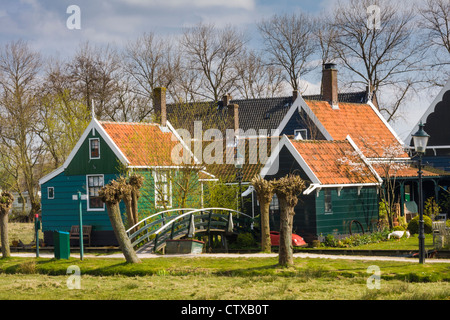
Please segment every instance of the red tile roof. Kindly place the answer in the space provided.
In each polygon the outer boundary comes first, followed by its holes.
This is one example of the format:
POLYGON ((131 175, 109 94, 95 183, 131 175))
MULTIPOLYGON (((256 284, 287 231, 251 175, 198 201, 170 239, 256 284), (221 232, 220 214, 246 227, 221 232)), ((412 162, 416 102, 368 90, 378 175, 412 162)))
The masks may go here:
MULTIPOLYGON (((413 167, 409 165, 405 165, 397 167, 395 165, 389 169, 389 164, 384 164, 386 165, 380 164, 375 162, 371 164, 372 166, 377 172, 382 179, 386 178, 386 175, 390 175, 392 177, 414 178, 418 177, 418 168, 413 167)), ((425 177, 439 176, 443 174, 441 174, 424 169, 422 169, 423 175, 425 177)))
POLYGON ((321 184, 342 184, 365 183, 378 183, 377 178, 367 165, 363 161, 360 157, 356 156, 355 150, 348 141, 290 140, 292 144, 303 159, 319 180, 321 184))
MULTIPOLYGON (((252 178, 259 174, 271 152, 272 139, 250 137, 252 138, 244 138, 240 140, 242 144, 244 161, 242 170, 243 182, 248 182, 252 180, 252 178), (260 149, 262 147, 265 149, 260 149)), ((207 171, 226 183, 237 182, 237 170, 234 164, 234 155, 236 150, 234 146, 227 146, 227 141, 223 140, 224 141, 215 141, 223 147, 222 153, 223 159, 222 163, 214 163, 207 157, 209 152, 204 152, 203 156, 203 160, 206 167, 207 171), (227 160, 227 155, 231 155, 227 160)), ((203 146, 203 150, 212 142, 205 141, 203 146)), ((273 137, 274 141, 278 141, 277 137, 273 137)))
MULTIPOLYGON (((324 127, 334 140, 344 140, 348 134, 354 141, 367 158, 374 158, 385 157, 383 146, 400 145, 400 144, 394 135, 371 107, 367 104, 339 102, 339 109, 333 109, 327 101, 304 100, 324 127)), ((407 153, 402 153, 401 157, 407 157, 407 153)))
POLYGON ((109 122, 99 122, 120 150, 129 161, 129 166, 167 166, 176 165, 171 158, 171 154, 174 147, 178 144, 178 140, 172 141, 172 132, 163 132, 157 124, 147 123, 110 122, 109 122))

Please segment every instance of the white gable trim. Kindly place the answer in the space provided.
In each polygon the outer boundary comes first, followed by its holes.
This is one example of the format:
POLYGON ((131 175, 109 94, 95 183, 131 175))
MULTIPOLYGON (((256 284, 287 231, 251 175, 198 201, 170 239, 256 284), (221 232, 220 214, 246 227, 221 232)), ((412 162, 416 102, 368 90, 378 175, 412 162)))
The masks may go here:
POLYGON ((295 112, 296 111, 301 113, 302 108, 307 115, 313 122, 317 126, 318 130, 322 133, 327 140, 333 140, 332 136, 328 132, 307 104, 301 95, 299 95, 292 105, 290 109, 286 114, 273 135, 281 135, 287 124, 295 112))
POLYGON ((307 115, 313 122, 325 138, 325 139, 329 141, 333 141, 334 140, 330 133, 327 131, 325 127, 316 116, 309 106, 303 98, 301 98, 301 100, 299 108, 300 113, 302 108, 303 109, 307 115))
POLYGON ((350 135, 347 135, 346 140, 348 141, 358 154, 361 159, 374 175, 380 184, 384 182, 383 181, 382 179, 376 171, 371 165, 369 162, 369 161, 362 152, 357 146, 352 139, 350 135))
POLYGON ((279 167, 279 153, 285 145, 289 151, 306 174, 311 181, 316 184, 320 184, 320 181, 308 165, 301 155, 300 155, 286 135, 283 135, 280 141, 273 151, 266 164, 261 171, 260 175, 264 178, 267 175, 272 172, 279 167))
MULTIPOLYGON (((428 108, 425 112, 420 118, 417 122, 413 129, 410 133, 406 139, 407 143, 409 144, 412 138, 412 136, 419 128, 418 126, 421 121, 425 124, 426 120, 430 114, 434 112, 435 110, 436 104, 442 100, 443 96, 446 92, 450 90, 450 79, 444 86, 432 102, 428 108)), ((427 149, 437 148, 435 147, 427 146, 427 149)))
MULTIPOLYGON (((197 159, 193 153, 190 148, 173 127, 168 120, 167 122, 166 120, 166 124, 169 129, 172 133, 185 149, 186 150, 189 152, 190 156, 194 159, 194 163, 196 164, 200 164, 201 162, 197 159)), ((172 141, 176 141, 173 138, 172 136, 172 141)))
POLYGON ((394 136, 399 143, 403 146, 405 145, 401 138, 399 137, 395 131, 389 124, 379 111, 371 101, 368 101, 367 103, 372 109, 375 113, 380 119, 383 123, 394 136))
POLYGON ((57 176, 63 172, 64 172, 64 167, 62 166, 60 167, 46 175, 39 180, 39 185, 41 185, 47 182, 57 176))

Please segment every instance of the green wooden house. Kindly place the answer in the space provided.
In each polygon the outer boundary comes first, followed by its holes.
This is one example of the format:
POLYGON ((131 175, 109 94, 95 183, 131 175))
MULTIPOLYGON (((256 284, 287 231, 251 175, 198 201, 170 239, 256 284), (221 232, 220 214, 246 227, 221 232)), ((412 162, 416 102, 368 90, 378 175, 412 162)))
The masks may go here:
MULTIPOLYGON (((261 176, 268 180, 276 179, 291 174, 298 175, 308 183, 307 188, 300 197, 295 210, 293 232, 299 234, 308 242, 329 234, 344 235, 354 232, 359 232, 368 230, 370 226, 378 220, 378 195, 377 188, 381 185, 382 180, 371 166, 363 157, 350 136, 345 140, 328 141, 320 140, 297 140, 283 136, 278 146, 274 151, 261 172, 261 176), (346 160, 352 155, 351 161, 346 160)), ((271 208, 271 230, 279 230, 279 208, 271 208)), ((272 201, 271 207, 276 206, 277 201, 272 201)))
MULTIPOLYGON (((79 209, 78 200, 73 200, 78 191, 83 195, 82 206, 83 224, 92 226, 91 246, 117 245, 117 243, 105 206, 99 196, 99 190, 110 181, 131 172, 138 172, 144 176, 144 184, 141 189, 138 207, 140 218, 162 210, 178 207, 201 207, 203 182, 214 178, 197 166, 189 150, 169 123, 164 126, 148 123, 102 122, 93 118, 67 159, 61 167, 40 179, 42 214, 42 228, 44 235, 44 242, 51 246, 53 242, 53 231, 70 231, 71 227, 79 224, 79 209), (183 155, 192 160, 188 165, 180 160, 183 155), (185 190, 188 183, 189 189, 185 190)), ((127 225, 124 205, 122 209, 125 225, 127 225)))

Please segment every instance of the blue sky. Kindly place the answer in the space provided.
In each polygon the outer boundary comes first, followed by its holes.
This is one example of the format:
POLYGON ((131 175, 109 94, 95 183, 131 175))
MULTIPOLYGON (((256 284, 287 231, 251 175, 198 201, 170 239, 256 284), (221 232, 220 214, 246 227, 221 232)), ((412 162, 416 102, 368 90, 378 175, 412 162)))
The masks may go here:
MULTIPOLYGON (((233 25, 245 31, 251 44, 259 43, 256 23, 276 13, 281 14, 300 10, 317 15, 332 8, 339 0, 168 0, 0 0, 0 46, 12 40, 24 39, 34 48, 45 56, 53 56, 64 59, 72 56, 81 42, 87 41, 94 45, 112 45, 122 49, 129 40, 133 40, 143 33, 151 31, 157 34, 175 36, 181 34, 183 27, 190 26, 200 22, 213 22, 218 26, 233 25), (69 5, 77 5, 81 11, 81 30, 69 30, 65 23, 71 15, 66 12, 69 5)), ((438 92, 421 92, 412 103, 405 117, 393 125, 401 137, 406 136, 438 92)), ((320 70, 316 70, 308 79, 309 93, 315 93, 319 88, 320 70)))
POLYGON ((257 37, 255 26, 258 21, 275 13, 283 13, 290 12, 300 9, 307 12, 317 13, 334 0, 279 0, 275 1, 261 0, 94 0, 0 0, 0 44, 20 38, 27 40, 36 49, 46 54, 52 55, 58 53, 64 56, 70 55, 80 42, 88 40, 93 43, 103 44, 112 43, 122 47, 126 41, 134 38, 143 32, 150 31, 161 34, 169 34, 176 35, 181 33, 183 27, 195 24, 199 22, 213 22, 219 26, 229 24, 237 26, 248 32, 250 39, 257 37), (77 5, 81 11, 81 30, 69 30, 66 26, 66 21, 70 16, 66 11, 69 5, 77 5))

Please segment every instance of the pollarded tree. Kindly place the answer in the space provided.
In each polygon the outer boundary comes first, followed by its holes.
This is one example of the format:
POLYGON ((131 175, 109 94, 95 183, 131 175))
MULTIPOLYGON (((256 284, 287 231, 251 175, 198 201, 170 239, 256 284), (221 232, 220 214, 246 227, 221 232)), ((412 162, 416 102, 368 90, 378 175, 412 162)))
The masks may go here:
POLYGON ((127 263, 139 263, 141 262, 131 244, 131 242, 127 235, 121 216, 119 205, 119 203, 122 199, 124 194, 129 187, 124 183, 120 183, 116 180, 112 180, 111 182, 106 185, 100 190, 99 194, 102 199, 102 201, 106 203, 107 211, 116 237, 119 243, 120 248, 125 257, 127 263))
POLYGON ((298 176, 290 174, 273 182, 275 192, 278 198, 280 206, 280 233, 279 256, 279 266, 289 266, 293 265, 292 231, 293 223, 293 218, 295 214, 295 210, 294 209, 298 201, 298 197, 305 188, 305 181, 298 176))
POLYGON ((8 215, 12 206, 14 199, 13 195, 8 192, 2 192, 0 199, 0 227, 2 254, 2 258, 10 257, 10 251, 8 235, 8 215))
POLYGON ((140 190, 143 185, 144 181, 144 177, 141 175, 135 173, 131 174, 131 175, 128 180, 128 184, 131 186, 132 208, 133 219, 135 224, 138 223, 139 219, 138 212, 138 202, 140 195, 140 190))
POLYGON ((256 191, 258 200, 260 205, 261 245, 261 250, 264 252, 271 252, 270 228, 269 217, 269 211, 270 203, 274 194, 274 187, 272 182, 264 179, 260 176, 256 176, 252 179, 251 183, 256 191))

